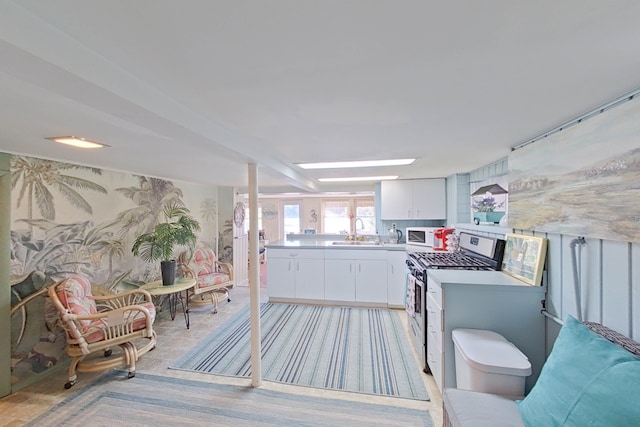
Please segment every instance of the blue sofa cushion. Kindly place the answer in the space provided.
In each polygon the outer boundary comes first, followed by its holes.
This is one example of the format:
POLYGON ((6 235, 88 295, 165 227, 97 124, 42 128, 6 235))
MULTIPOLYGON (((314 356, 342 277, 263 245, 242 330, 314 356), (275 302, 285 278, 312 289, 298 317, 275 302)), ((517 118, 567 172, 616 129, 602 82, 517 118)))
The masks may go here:
POLYGON ((531 391, 518 405, 521 416, 527 427, 542 426, 640 426, 640 407, 637 403, 637 398, 640 387, 640 358, 595 333, 573 317, 569 316, 560 331, 559 335, 535 385, 531 391))

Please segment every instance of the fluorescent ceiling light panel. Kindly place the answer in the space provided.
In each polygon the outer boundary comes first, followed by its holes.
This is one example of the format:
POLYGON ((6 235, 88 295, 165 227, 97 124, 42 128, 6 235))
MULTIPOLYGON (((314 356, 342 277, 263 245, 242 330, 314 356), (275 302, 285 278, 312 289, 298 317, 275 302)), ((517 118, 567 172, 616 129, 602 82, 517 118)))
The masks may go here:
POLYGON ((385 166, 400 166, 412 164, 417 159, 413 158, 409 158, 407 159, 397 159, 379 160, 357 161, 324 162, 318 163, 301 163, 297 165, 304 169, 321 169, 344 168, 370 167, 385 166))
POLYGON ((389 180, 393 180, 398 178, 398 176, 372 176, 370 177, 354 177, 332 178, 319 178, 318 180, 322 182, 341 182, 362 181, 376 181, 389 180))
POLYGON ((50 137, 46 139, 56 142, 80 148, 99 148, 108 147, 108 145, 89 140, 84 138, 72 136, 64 136, 62 137, 50 137))

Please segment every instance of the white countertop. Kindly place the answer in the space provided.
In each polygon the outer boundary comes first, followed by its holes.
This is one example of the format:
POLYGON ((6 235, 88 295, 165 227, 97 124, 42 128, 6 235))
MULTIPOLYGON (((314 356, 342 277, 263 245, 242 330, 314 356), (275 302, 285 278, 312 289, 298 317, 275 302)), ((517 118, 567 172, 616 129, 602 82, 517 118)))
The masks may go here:
POLYGON ((405 251, 406 244, 396 244, 384 243, 380 245, 374 244, 366 244, 366 242, 362 242, 362 244, 352 244, 334 245, 332 241, 304 239, 306 240, 281 240, 271 243, 265 245, 266 248, 271 248, 288 249, 292 248, 307 249, 328 249, 355 250, 382 250, 405 251))
POLYGON ((433 269, 428 269, 427 273, 429 277, 436 280, 443 287, 461 285, 499 286, 525 288, 530 288, 533 293, 537 291, 542 293, 546 292, 546 287, 542 286, 533 286, 500 271, 483 271, 461 270, 433 269))

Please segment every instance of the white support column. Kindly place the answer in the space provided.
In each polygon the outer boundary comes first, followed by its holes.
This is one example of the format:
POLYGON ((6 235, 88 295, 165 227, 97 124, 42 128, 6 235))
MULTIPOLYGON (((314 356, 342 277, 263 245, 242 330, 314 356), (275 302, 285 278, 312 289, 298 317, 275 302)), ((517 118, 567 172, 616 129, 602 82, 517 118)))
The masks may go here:
POLYGON ((249 271, 250 303, 251 327, 251 354, 252 376, 252 387, 259 387, 261 384, 261 339, 260 316, 260 288, 259 273, 260 269, 259 256, 258 204, 257 164, 248 164, 248 176, 250 219, 249 228, 249 263, 251 267, 249 271))

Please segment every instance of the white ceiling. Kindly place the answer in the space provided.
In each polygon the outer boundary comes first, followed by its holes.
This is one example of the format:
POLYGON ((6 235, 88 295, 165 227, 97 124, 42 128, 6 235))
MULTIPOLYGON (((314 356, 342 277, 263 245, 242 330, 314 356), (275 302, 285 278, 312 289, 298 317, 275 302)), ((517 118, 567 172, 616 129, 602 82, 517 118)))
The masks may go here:
POLYGON ((316 177, 346 175, 345 171, 303 171, 294 164, 303 162, 419 157, 412 167, 354 170, 349 174, 378 175, 398 174, 402 178, 439 177, 470 171, 508 155, 510 147, 640 87, 640 2, 633 0, 444 1, 418 0, 183 0, 0 0, 0 151, 9 152, 170 179, 239 187, 248 185, 247 163, 258 163, 260 191, 309 191, 374 188, 370 186, 321 186, 316 177), (111 145, 104 150, 81 151, 46 141, 46 137, 74 134, 111 145))

